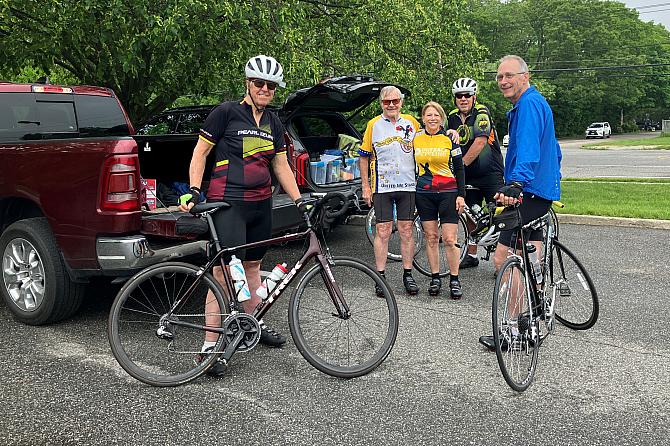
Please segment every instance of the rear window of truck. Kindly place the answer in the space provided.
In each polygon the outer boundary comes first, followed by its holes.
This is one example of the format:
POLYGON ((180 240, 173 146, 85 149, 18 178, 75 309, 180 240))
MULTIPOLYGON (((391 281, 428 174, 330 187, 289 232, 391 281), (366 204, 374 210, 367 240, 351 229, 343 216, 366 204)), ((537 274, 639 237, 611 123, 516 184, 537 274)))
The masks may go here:
POLYGON ((84 95, 23 93, 0 93, 0 103, 4 104, 0 109, 0 142, 53 139, 129 136, 130 132, 125 117, 116 100, 112 97, 84 95))

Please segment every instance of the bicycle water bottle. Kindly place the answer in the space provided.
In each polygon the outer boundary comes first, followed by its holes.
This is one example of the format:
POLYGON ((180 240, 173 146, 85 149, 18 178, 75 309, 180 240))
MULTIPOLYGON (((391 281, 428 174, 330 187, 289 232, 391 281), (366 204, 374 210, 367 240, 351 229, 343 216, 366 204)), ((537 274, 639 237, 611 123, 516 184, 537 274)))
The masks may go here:
POLYGON ((250 291, 242 262, 234 255, 233 255, 229 264, 231 275, 234 282, 235 292, 238 302, 243 302, 248 300, 252 297, 250 291))
POLYGON ((478 220, 481 215, 481 213, 482 209, 480 205, 476 204, 473 204, 470 208, 476 221, 477 220, 478 220))
POLYGON ((262 300, 266 300, 269 295, 288 272, 286 262, 281 264, 277 264, 262 284, 256 291, 256 293, 262 300))
POLYGON ((533 271, 533 275, 535 279, 536 284, 540 285, 543 281, 542 272, 542 268, 540 262, 537 248, 536 250, 529 254, 533 271))

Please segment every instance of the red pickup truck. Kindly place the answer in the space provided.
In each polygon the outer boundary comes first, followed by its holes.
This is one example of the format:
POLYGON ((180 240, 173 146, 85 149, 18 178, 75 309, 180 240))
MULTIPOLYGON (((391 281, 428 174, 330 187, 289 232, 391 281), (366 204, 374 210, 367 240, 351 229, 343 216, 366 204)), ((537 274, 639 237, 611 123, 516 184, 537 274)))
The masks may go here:
POLYGON ((44 324, 67 318, 78 309, 84 296, 85 284, 93 276, 125 277, 148 265, 165 260, 201 254, 204 242, 154 237, 142 233, 144 219, 141 208, 140 165, 133 127, 118 99, 110 89, 86 86, 65 87, 46 84, 24 84, 0 83, 0 234, 0 254, 2 261, 0 295, 17 319, 29 324, 44 324))
MULTIPOLYGON (((146 266, 166 260, 203 255, 206 243, 193 235, 179 235, 178 213, 157 209, 149 211, 143 209, 142 177, 156 180, 157 184, 188 180, 188 165, 197 136, 197 128, 212 107, 167 111, 146 126, 149 130, 163 121, 178 121, 180 130, 167 128, 165 132, 143 132, 137 136, 120 102, 111 90, 101 87, 0 83, 0 240, 1 272, 0 295, 14 316, 25 323, 37 325, 55 322, 68 317, 77 311, 84 297, 85 285, 93 276, 104 276, 123 280, 146 266)), ((322 165, 324 151, 342 146, 341 140, 360 140, 360 134, 350 122, 366 107, 377 99, 381 88, 389 84, 363 76, 349 76, 329 80, 291 94, 278 112, 287 130, 287 139, 290 143, 290 160, 303 193, 337 190, 360 194, 360 178, 342 176, 331 181, 312 178, 310 165, 322 165)), ((292 229, 302 221, 289 197, 277 190, 273 199, 273 229, 275 233, 292 229)))

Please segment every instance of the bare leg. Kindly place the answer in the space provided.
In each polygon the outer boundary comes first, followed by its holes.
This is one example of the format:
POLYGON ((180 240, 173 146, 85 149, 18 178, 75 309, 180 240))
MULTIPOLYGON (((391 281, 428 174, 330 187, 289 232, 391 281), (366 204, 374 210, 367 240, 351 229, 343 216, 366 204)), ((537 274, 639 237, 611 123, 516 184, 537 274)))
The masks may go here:
POLYGON ((426 242, 426 252, 431 271, 433 273, 439 273, 440 268, 439 265, 439 241, 437 221, 422 221, 422 225, 424 233, 424 237, 426 242))
POLYGON ((376 223, 376 232, 374 242, 374 252, 377 271, 384 271, 385 269, 387 258, 389 240, 391 235, 393 222, 389 222, 376 223))
MULTIPOLYGON (((260 276, 260 261, 244 261, 243 264, 248 283, 251 293, 252 298, 242 303, 245 312, 251 314, 261 301, 255 292, 260 286, 261 281, 260 276)), ((222 319, 220 315, 221 311, 217 302, 212 292, 208 291, 205 307, 205 317, 206 325, 212 327, 221 327, 222 319)), ((218 266, 213 268, 213 274, 215 278, 221 285, 225 292, 226 291, 223 273, 221 267, 218 266)), ((218 338, 218 333, 206 332, 205 339, 206 342, 215 342, 218 338)), ((233 296, 227 296, 230 302, 233 296)))
POLYGON ((251 295, 250 299, 242 303, 245 313, 252 314, 254 310, 261 301, 261 299, 257 296, 256 291, 261 285, 260 271, 261 261, 244 261, 243 264, 251 295))
MULTIPOLYGON (((205 318, 206 326, 211 327, 221 327, 222 321, 221 312, 218 304, 212 292, 208 290, 205 306, 205 318)), ((224 275, 223 277, 222 267, 218 266, 213 268, 213 274, 215 279, 220 283, 225 291, 224 275)), ((205 337, 205 342, 214 342, 219 338, 217 333, 207 331, 205 337)), ((228 296, 229 300, 230 296, 228 296)))
POLYGON ((409 220, 409 221, 397 221, 398 230, 401 240, 401 250, 403 269, 411 269, 414 256, 414 248, 413 225, 413 221, 409 220))
POLYGON ((458 225, 454 224, 446 223, 441 225, 443 241, 445 248, 445 254, 447 262, 448 262, 451 275, 458 276, 459 271, 460 250, 456 243, 458 225))

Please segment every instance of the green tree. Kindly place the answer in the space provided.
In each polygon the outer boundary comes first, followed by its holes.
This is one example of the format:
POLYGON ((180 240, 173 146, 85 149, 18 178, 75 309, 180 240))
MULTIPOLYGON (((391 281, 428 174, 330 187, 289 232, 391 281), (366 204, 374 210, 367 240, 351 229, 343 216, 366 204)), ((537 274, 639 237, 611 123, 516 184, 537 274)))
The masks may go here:
POLYGON ((262 53, 274 56, 284 64, 289 88, 312 85, 324 75, 363 73, 406 85, 415 92, 410 104, 415 110, 427 99, 448 100, 448 87, 454 78, 464 73, 478 73, 473 64, 481 55, 482 49, 463 23, 456 0, 437 2, 422 0, 329 0, 250 0, 236 1, 202 0, 55 0, 46 3, 33 0, 0 0, 0 69, 14 76, 25 67, 34 67, 48 74, 66 74, 78 82, 110 87, 117 93, 134 121, 140 123, 184 95, 200 97, 219 91, 227 97, 243 94, 242 70, 244 62, 252 55, 262 53))
MULTIPOLYGON (((608 120, 618 128, 622 114, 627 121, 634 120, 641 110, 667 110, 670 91, 669 77, 661 73, 669 70, 662 65, 670 63, 668 40, 670 33, 661 26, 640 21, 636 12, 617 2, 582 0, 521 0, 505 2, 494 0, 471 0, 468 4, 468 19, 479 41, 490 49, 490 57, 494 60, 505 54, 517 54, 525 58, 532 70, 532 81, 547 97, 554 111, 557 131, 560 135, 579 134, 592 121, 608 120), (596 69, 592 67, 613 67, 596 69)), ((484 68, 493 71, 495 62, 484 68)))

